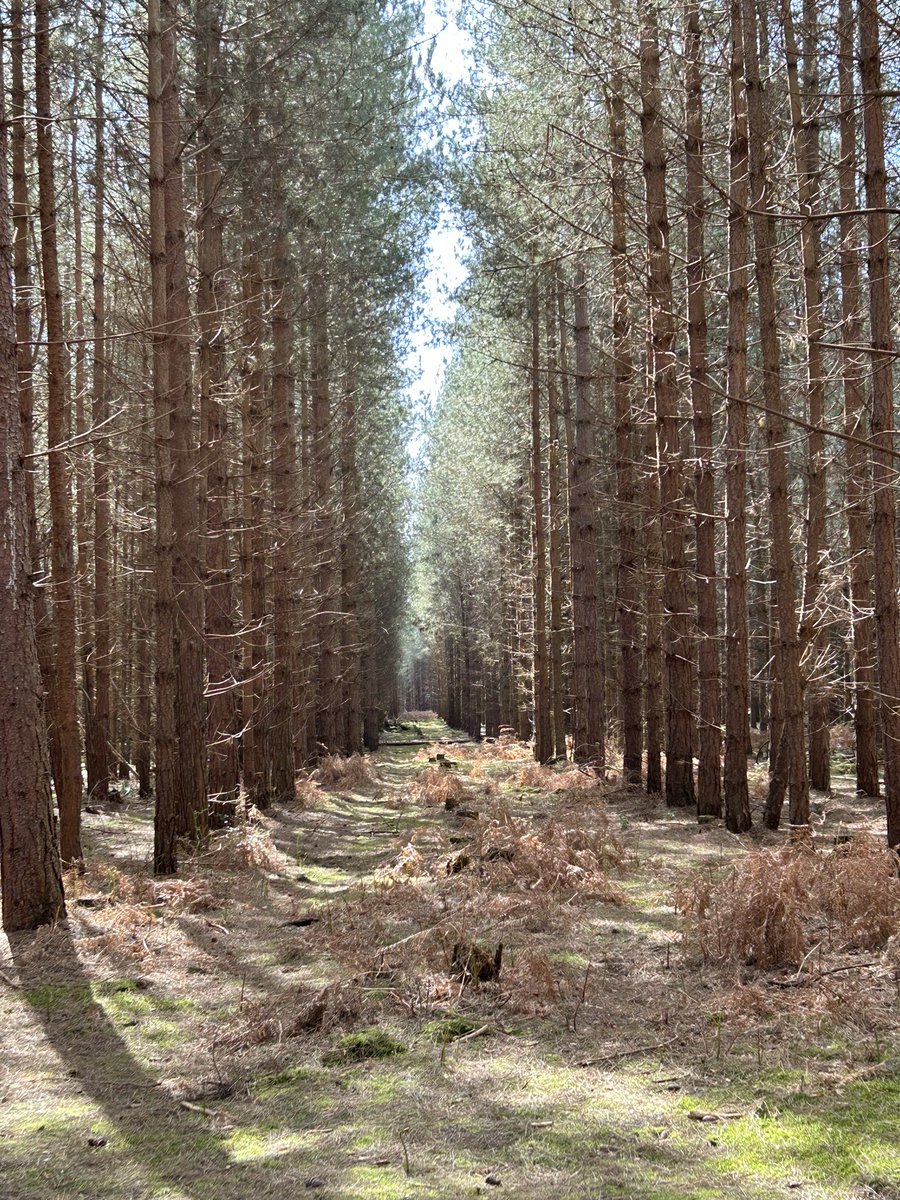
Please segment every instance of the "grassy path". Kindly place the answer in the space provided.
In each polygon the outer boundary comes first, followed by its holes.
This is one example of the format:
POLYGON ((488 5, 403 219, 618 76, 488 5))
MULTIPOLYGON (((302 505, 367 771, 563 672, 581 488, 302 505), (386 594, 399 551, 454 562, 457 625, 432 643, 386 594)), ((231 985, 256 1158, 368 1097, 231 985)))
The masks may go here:
POLYGON ((748 978, 698 965, 683 952, 671 896, 687 871, 722 871, 747 845, 620 791, 608 795, 609 819, 596 795, 527 786, 526 760, 454 752, 465 798, 449 811, 420 793, 423 773, 434 770, 411 748, 384 748, 371 784, 335 792, 310 787, 307 803, 282 809, 254 828, 229 834, 190 864, 180 885, 154 885, 145 873, 151 833, 148 811, 136 804, 88 818, 93 862, 68 926, 0 946, 0 1200, 230 1200, 308 1195, 403 1200, 494 1194, 533 1200, 658 1200, 796 1196, 826 1200, 900 1196, 900 1108, 895 996, 883 979, 875 1003, 850 970, 799 996, 770 975, 748 978), (545 887, 552 828, 564 832, 576 819, 622 859, 588 882, 572 874, 564 887, 545 887), (494 950, 501 941, 503 966, 497 981, 467 982, 454 958, 458 944, 494 950))

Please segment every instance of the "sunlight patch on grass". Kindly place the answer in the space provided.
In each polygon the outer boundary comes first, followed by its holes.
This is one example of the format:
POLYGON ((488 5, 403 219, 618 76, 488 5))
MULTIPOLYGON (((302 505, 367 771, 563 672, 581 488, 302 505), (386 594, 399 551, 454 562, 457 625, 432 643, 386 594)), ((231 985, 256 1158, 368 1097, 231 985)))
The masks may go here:
POLYGON ((900 1080, 865 1082, 848 1086, 845 1095, 826 1101, 804 1097, 801 1092, 790 1099, 791 1107, 778 1110, 769 1119, 753 1115, 722 1130, 720 1141, 727 1154, 719 1161, 722 1170, 749 1172, 766 1179, 783 1179, 792 1174, 826 1186, 888 1184, 895 1188, 900 1184, 900 1129, 896 1120, 900 1107, 900 1080))
MULTIPOLYGON (((263 1160, 276 1160, 284 1155, 314 1149, 318 1140, 317 1131, 294 1131, 278 1128, 269 1129, 261 1128, 243 1128, 233 1132, 224 1143, 232 1161, 236 1163, 259 1162, 263 1160)), ((273 1167, 278 1165, 277 1161, 271 1161, 273 1167)))

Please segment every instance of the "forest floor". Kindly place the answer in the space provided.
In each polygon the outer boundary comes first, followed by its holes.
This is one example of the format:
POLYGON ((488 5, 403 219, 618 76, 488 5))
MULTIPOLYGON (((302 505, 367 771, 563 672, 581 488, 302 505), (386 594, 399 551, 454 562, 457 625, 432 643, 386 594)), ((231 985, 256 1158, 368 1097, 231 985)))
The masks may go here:
MULTIPOLYGON (((595 781, 571 769, 530 767, 527 747, 511 746, 387 747, 342 782, 301 784, 297 802, 214 838, 209 850, 187 861, 178 881, 153 881, 148 871, 153 832, 150 806, 128 799, 86 817, 87 874, 70 878, 70 920, 54 929, 0 942, 0 1196, 4 1200, 258 1200, 306 1195, 387 1200, 502 1195, 539 1200, 900 1197, 900 963, 857 929, 852 937, 836 909, 816 924, 790 856, 769 858, 769 876, 749 869, 754 850, 785 845, 785 834, 731 835, 631 789, 595 781), (745 942, 760 934, 774 905, 794 941, 792 966, 768 967, 722 951, 747 878, 769 889, 763 909, 748 909, 745 942), (426 761, 440 752, 457 760, 450 768, 426 761), (689 916, 706 897, 706 921, 689 916)), ((846 863, 847 833, 882 832, 878 801, 858 801, 843 776, 832 797, 816 797, 816 861, 846 863)), ((450 731, 432 722, 422 732, 434 740, 450 731)))

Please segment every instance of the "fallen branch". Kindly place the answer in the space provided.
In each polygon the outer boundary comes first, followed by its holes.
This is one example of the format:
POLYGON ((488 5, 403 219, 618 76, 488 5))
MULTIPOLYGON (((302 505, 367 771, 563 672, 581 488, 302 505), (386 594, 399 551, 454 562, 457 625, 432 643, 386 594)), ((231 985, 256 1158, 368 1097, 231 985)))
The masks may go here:
POLYGON ((84 1079, 79 1076, 66 1075, 53 1077, 59 1081, 67 1083, 77 1083, 87 1088, 98 1087, 144 1089, 155 1089, 164 1086, 162 1081, 151 1083, 140 1081, 125 1081, 98 1079, 84 1079))
POLYGON ((384 946, 375 951, 375 954, 383 958, 385 954, 410 942, 419 937, 432 932, 437 929, 444 922, 439 922, 434 925, 425 929, 417 931, 399 940, 384 946))
POLYGON ((674 1037, 662 1042, 649 1045, 635 1047, 611 1053, 601 1057, 578 1061, 576 1065, 580 1067, 588 1067, 614 1061, 623 1058, 664 1048, 674 1044, 679 1041, 680 1037, 674 1037))
POLYGON ((442 741, 437 743, 432 739, 404 741, 393 741, 385 740, 381 741, 379 748, 381 750, 394 747, 404 747, 427 746, 438 744, 443 747, 446 746, 475 744, 474 738, 451 741, 442 741))
POLYGON ((491 1025, 486 1024, 481 1027, 457 1038, 452 1039, 452 1044, 454 1045, 486 1035, 492 1031, 491 1025))
POLYGON ((216 1111, 183 1099, 180 1103, 180 1107, 190 1111, 196 1112, 209 1117, 214 1117, 218 1115, 217 1109, 216 1111))
POLYGON ((727 1120, 736 1120, 744 1118, 745 1114, 740 1112, 709 1112, 701 1110, 690 1110, 687 1114, 688 1118, 695 1121, 704 1122, 715 1122, 727 1120))
POLYGON ((879 962, 871 961, 869 962, 845 964, 819 972, 814 975, 802 976, 798 973, 798 975, 786 980, 772 980, 772 985, 780 987, 800 987, 815 983, 828 976, 841 972, 858 969, 877 967, 879 962))

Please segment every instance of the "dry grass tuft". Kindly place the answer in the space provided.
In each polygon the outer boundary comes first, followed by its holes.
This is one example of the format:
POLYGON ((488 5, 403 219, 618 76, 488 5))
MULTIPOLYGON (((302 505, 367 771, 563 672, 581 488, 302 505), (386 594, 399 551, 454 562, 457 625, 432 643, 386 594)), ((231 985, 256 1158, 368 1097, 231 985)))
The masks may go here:
POLYGON ((296 800, 301 807, 305 808, 314 807, 321 797, 322 793, 320 788, 316 782, 310 775, 301 774, 296 777, 294 787, 296 800))
POLYGON ((862 834, 828 854, 803 845, 775 850, 759 850, 734 866, 725 877, 717 882, 709 872, 694 879, 679 891, 675 903, 686 915, 685 943, 709 962, 741 962, 763 968, 800 964, 814 938, 825 936, 845 947, 881 947, 900 930, 900 887, 896 854, 867 834, 862 834))
POLYGON ((342 1024, 358 1019, 363 1008, 359 989, 351 983, 337 983, 328 985, 315 993, 302 993, 297 1011, 291 1020, 290 1029, 291 1037, 313 1032, 327 1032, 342 1024))
POLYGON ((869 834, 861 833, 819 860, 815 892, 819 907, 829 920, 837 925, 841 942, 847 947, 880 948, 900 931, 900 859, 895 852, 869 834))
POLYGON ((561 771, 555 770, 551 767, 532 763, 521 770, 516 778, 516 784, 521 787, 534 788, 549 792, 592 790, 602 786, 603 781, 592 772, 580 770, 575 766, 561 771))
POLYGON ((347 757, 337 754, 325 756, 314 773, 316 782, 324 788, 339 790, 351 790, 369 787, 378 782, 375 769, 370 759, 359 753, 347 757))
POLYGON ((607 869, 623 862, 624 850, 603 810, 577 814, 561 809, 554 820, 543 822, 515 818, 503 807, 493 817, 472 822, 472 835, 466 843, 456 845, 451 852, 445 838, 425 846, 422 838, 415 838, 403 846, 384 876, 391 881, 458 877, 476 882, 479 888, 536 892, 572 892, 609 903, 625 904, 625 894, 608 878, 607 869))
POLYGON ((428 806, 438 806, 449 801, 459 801, 473 798, 473 794, 467 790, 459 777, 443 767, 432 767, 420 772, 409 786, 408 791, 409 798, 413 801, 428 806))
POLYGON ((565 822, 565 813, 536 827, 534 822, 516 819, 503 810, 497 817, 479 828, 477 836, 477 852, 492 886, 510 886, 526 890, 573 891, 613 904, 625 904, 625 894, 608 878, 607 869, 622 862, 623 850, 605 814, 599 814, 592 826, 565 822))
POLYGON ((736 865, 723 880, 716 881, 709 871, 683 887, 676 896, 676 905, 686 916, 685 942, 706 960, 715 962, 740 961, 764 968, 800 962, 807 949, 804 917, 808 910, 815 868, 813 850, 803 846, 758 851, 736 865))
POLYGON ((287 1029, 279 1009, 273 1016, 273 1006, 268 1002, 247 1002, 243 1004, 237 1017, 223 1027, 221 1023, 216 1024, 214 1036, 215 1045, 234 1051, 240 1051, 272 1041, 281 1041, 287 1034, 287 1029))
POLYGON ((148 881, 151 898, 149 902, 155 905, 163 905, 171 911, 193 913, 208 911, 220 907, 221 901, 213 894, 206 882, 196 879, 177 879, 158 881, 148 881))
POLYGON ((206 856, 207 863, 215 868, 235 870, 258 869, 273 871, 281 866, 281 856, 269 831, 257 821, 249 820, 217 836, 206 856))
POLYGON ((544 955, 529 950, 515 956, 514 960, 504 967, 502 979, 504 988, 511 997, 513 1010, 527 1016, 542 1017, 558 1011, 560 1003, 560 987, 555 968, 544 955))
POLYGON ((238 1014, 223 1029, 217 1024, 215 1031, 215 1044, 233 1051, 240 1051, 270 1042, 280 1042, 287 1038, 309 1033, 328 1032, 343 1023, 357 1019, 361 1011, 358 989, 351 984, 343 983, 329 985, 317 991, 301 990, 296 1007, 281 1004, 276 1012, 268 1001, 252 1001, 243 1003, 238 1014))

